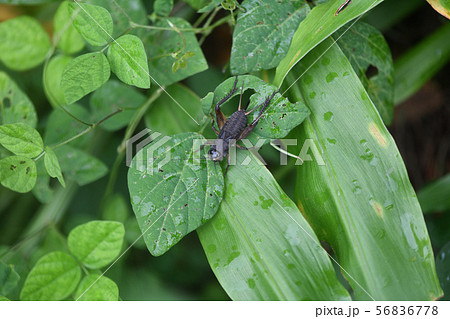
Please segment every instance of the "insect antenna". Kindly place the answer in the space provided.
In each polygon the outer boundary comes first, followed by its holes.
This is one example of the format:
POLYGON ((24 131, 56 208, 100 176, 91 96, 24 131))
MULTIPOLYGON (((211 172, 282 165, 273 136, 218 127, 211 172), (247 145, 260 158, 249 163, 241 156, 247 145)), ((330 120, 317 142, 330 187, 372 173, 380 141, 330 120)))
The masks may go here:
POLYGON ((299 159, 302 163, 302 164, 304 163, 303 159, 296 155, 290 153, 286 150, 282 148, 281 148, 272 141, 271 140, 270 144, 272 147, 279 151, 279 152, 291 157, 299 159))
POLYGON ((241 91, 239 103, 238 110, 241 110, 241 106, 243 93, 243 85, 241 88, 241 91))

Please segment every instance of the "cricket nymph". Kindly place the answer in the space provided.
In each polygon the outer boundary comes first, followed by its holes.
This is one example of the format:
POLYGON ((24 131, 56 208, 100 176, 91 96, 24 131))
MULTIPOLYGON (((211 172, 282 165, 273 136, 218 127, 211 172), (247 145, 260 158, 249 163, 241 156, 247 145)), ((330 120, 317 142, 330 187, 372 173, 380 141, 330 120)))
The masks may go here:
POLYGON ((248 136, 258 123, 265 110, 274 96, 279 91, 276 91, 261 104, 249 111, 247 109, 250 103, 250 99, 244 108, 241 108, 242 96, 243 93, 241 88, 240 102, 237 110, 227 119, 220 109, 220 106, 228 100, 236 92, 237 88, 238 77, 236 77, 232 90, 222 99, 215 106, 216 119, 219 129, 218 131, 214 125, 214 119, 212 123, 212 128, 217 135, 217 138, 212 145, 208 153, 214 162, 221 162, 227 155, 228 162, 227 169, 230 162, 229 153, 228 153, 231 143, 241 149, 248 149, 235 143, 238 141, 244 139, 248 136), (260 112, 256 118, 250 125, 247 125, 247 116, 261 106, 260 112))

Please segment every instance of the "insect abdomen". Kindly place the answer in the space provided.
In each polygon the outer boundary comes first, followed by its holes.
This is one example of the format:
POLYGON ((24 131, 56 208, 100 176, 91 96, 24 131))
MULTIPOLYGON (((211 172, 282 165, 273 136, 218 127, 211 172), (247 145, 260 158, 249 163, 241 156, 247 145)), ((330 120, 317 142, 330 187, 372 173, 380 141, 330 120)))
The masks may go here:
POLYGON ((226 140, 232 139, 237 140, 245 128, 247 124, 247 118, 244 110, 238 110, 231 115, 227 120, 221 130, 219 136, 219 138, 226 140))

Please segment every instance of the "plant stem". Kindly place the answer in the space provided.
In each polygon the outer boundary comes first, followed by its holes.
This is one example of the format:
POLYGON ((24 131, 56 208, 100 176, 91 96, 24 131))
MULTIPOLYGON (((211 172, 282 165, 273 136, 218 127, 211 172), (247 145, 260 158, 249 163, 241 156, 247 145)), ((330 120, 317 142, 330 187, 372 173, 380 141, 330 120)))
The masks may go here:
POLYGON ((193 25, 194 28, 197 28, 203 21, 212 11, 211 9, 210 11, 206 12, 203 13, 196 21, 193 25))
MULTIPOLYGON (((164 27, 145 25, 137 24, 133 22, 130 22, 130 24, 133 29, 136 28, 142 28, 151 30, 170 31, 176 32, 177 31, 170 27, 164 27)), ((194 32, 199 33, 203 32, 203 29, 201 28, 186 28, 184 29, 179 29, 179 31, 184 32, 194 32)))
POLYGON ((200 47, 204 41, 211 31, 210 32, 209 26, 212 21, 220 9, 218 6, 208 18, 203 26, 203 34, 199 42, 200 47))
MULTIPOLYGON (((108 115, 97 122, 92 124, 89 124, 89 127, 85 129, 85 130, 70 138, 62 142, 61 142, 54 146, 52 146, 53 150, 68 143, 88 133, 96 127, 108 119, 119 113, 123 111, 120 107, 119 109, 108 115)), ((41 153, 35 160, 42 156, 41 153)))

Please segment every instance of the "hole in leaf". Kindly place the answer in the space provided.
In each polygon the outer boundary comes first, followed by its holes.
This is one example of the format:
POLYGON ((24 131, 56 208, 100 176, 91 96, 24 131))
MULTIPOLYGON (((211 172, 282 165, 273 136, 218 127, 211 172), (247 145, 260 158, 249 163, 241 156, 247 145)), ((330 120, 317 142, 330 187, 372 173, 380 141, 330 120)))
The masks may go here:
POLYGON ((4 107, 4 108, 8 108, 11 107, 11 101, 9 97, 5 97, 4 99, 3 97, 2 103, 4 107))
POLYGON ((378 75, 378 68, 372 65, 368 65, 370 66, 367 68, 365 75, 366 74, 367 79, 369 79, 377 75, 378 75))

